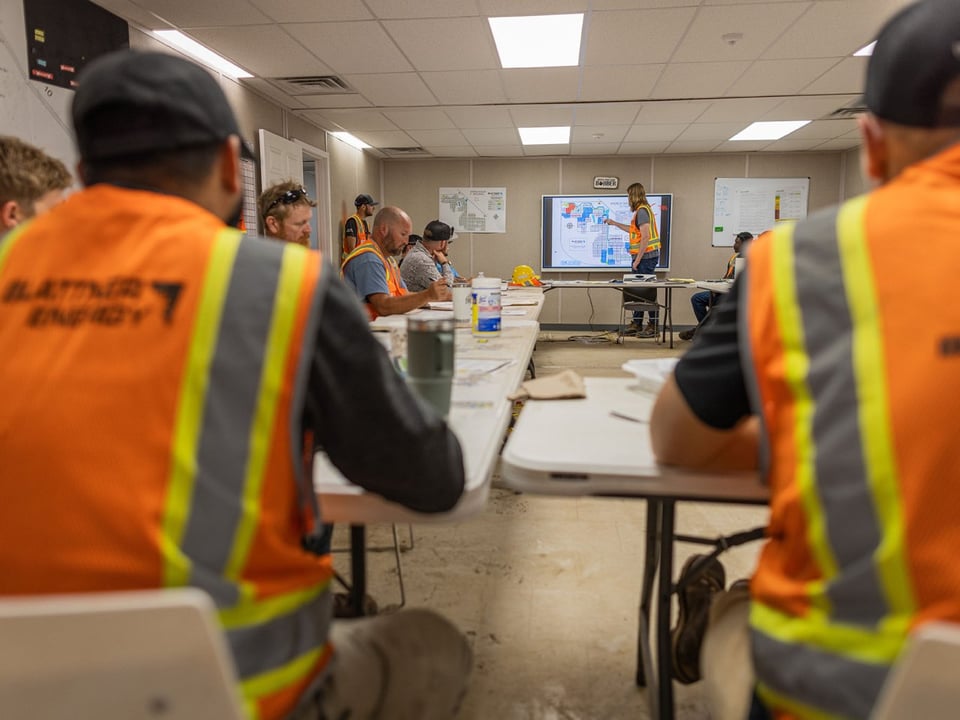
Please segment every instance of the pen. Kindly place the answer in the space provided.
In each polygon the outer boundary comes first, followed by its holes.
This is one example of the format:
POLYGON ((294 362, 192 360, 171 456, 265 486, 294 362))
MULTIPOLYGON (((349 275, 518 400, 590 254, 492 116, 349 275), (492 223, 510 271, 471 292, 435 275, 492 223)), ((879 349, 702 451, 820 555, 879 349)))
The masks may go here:
POLYGON ((641 417, 620 412, 615 410, 610 412, 611 416, 635 422, 640 423, 648 423, 648 420, 641 417))

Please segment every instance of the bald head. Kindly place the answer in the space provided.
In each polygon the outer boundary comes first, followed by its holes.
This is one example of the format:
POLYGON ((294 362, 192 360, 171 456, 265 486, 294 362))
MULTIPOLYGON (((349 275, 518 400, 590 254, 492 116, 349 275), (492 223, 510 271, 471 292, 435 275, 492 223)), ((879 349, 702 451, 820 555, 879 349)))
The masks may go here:
POLYGON ((399 253, 407 243, 407 239, 412 231, 412 223, 410 217, 400 208, 393 206, 382 207, 375 217, 372 232, 374 240, 387 255, 394 255, 399 253))

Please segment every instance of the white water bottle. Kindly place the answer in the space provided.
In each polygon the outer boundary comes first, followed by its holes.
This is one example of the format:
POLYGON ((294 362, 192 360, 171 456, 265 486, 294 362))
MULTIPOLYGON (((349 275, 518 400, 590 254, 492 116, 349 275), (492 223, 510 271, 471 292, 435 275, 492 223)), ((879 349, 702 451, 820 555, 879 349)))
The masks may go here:
POLYGON ((473 297, 471 330, 474 335, 480 337, 487 337, 499 334, 501 327, 501 282, 499 278, 485 278, 482 273, 472 280, 472 293, 473 297))

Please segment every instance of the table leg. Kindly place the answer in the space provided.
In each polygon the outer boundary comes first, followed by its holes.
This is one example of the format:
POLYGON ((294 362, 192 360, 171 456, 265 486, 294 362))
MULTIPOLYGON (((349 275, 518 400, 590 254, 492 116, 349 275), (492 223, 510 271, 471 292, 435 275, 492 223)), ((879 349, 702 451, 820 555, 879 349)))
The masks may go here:
POLYGON ((366 578, 366 550, 365 525, 350 525, 351 572, 352 576, 350 601, 355 617, 365 616, 366 578))
POLYGON ((665 308, 664 313, 665 317, 665 321, 662 326, 663 336, 663 342, 666 342, 666 337, 669 325, 670 344, 669 347, 673 349, 672 305, 672 287, 667 287, 665 290, 665 308))
POLYGON ((674 716, 672 677, 672 661, 670 624, 671 620, 674 521, 675 517, 675 502, 671 500, 661 500, 660 520, 659 565, 659 577, 657 603, 657 662, 658 666, 657 679, 659 702, 659 720, 672 720, 674 716))
MULTIPOLYGON (((639 616, 636 681, 637 687, 648 687, 648 677, 652 681, 649 685, 655 685, 656 674, 653 668, 650 638, 650 619, 651 603, 658 559, 658 544, 660 520, 660 512, 659 501, 648 499, 646 525, 644 561, 639 616)), ((649 695, 651 710, 651 717, 657 717, 656 700, 656 693, 651 691, 649 695)))

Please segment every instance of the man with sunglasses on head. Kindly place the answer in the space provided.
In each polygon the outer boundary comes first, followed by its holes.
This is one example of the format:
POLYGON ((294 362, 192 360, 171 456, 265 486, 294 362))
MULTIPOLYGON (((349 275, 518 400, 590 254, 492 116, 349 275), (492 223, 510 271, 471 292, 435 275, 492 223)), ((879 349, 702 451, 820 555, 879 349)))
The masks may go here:
POLYGON ((65 192, 72 184, 72 177, 60 160, 50 156, 38 148, 12 136, 0 136, 0 238, 18 225, 50 209, 61 201, 65 192))
POLYGON ((263 221, 266 236, 286 242, 309 247, 310 231, 310 222, 316 202, 311 199, 299 182, 291 180, 271 186, 262 193, 258 201, 259 213, 263 221))

